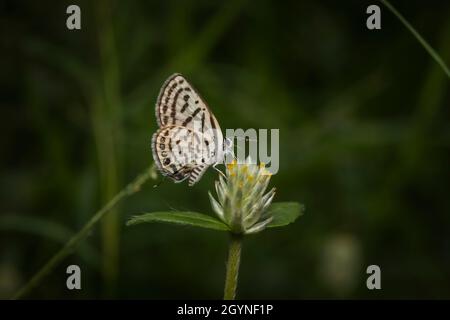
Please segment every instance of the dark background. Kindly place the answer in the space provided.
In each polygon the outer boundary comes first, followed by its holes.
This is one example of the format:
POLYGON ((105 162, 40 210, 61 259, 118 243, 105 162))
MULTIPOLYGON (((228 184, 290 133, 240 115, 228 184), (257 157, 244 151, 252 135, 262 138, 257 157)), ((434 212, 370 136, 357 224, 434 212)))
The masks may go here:
MULTIPOLYGON (((0 1, 0 52, 1 158, 0 205, 0 297, 7 298, 23 285, 103 204, 152 163, 150 140, 156 128, 154 104, 162 82, 173 72, 182 72, 201 93, 224 128, 280 128, 280 170, 270 183, 277 188, 276 201, 297 201, 306 205, 305 215, 287 228, 268 230, 244 240, 238 298, 248 299, 269 298, 450 298, 450 205, 448 199, 450 172, 449 79, 413 36, 382 4, 375 1, 192 1, 29 1, 0 1), (369 291, 366 287, 366 267, 374 263, 382 267, 382 290, 369 291), (72 3, 81 6, 82 30, 70 32, 66 27, 66 7, 72 3), (382 30, 369 31, 366 27, 366 6, 376 3, 382 10, 382 30)), ((27 297, 35 299, 146 298, 222 298, 228 235, 208 230, 149 224, 125 228, 125 221, 135 213, 174 209, 212 213, 206 191, 212 190, 216 173, 211 169, 197 185, 165 183, 156 189, 150 181, 93 230, 89 238, 27 297), (77 263, 82 269, 82 291, 66 290, 66 266, 77 263)), ((446 1, 392 1, 397 8, 446 60, 450 61, 450 3, 446 1)))

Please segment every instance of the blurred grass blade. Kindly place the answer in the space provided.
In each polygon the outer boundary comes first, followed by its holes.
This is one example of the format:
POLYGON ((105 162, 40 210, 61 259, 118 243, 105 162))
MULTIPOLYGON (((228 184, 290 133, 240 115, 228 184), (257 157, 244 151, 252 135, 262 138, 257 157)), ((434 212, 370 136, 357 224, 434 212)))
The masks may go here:
POLYGON ((69 229, 59 224, 52 221, 48 221, 41 218, 19 214, 5 214, 0 217, 0 230, 7 231, 17 231, 35 235, 45 237, 54 241, 59 242, 65 242, 71 234, 69 229))
POLYGON ((446 64, 440 56, 428 43, 414 28, 396 9, 396 8, 391 5, 389 1, 385 0, 379 0, 404 24, 404 25, 413 35, 425 49, 431 56, 440 66, 450 79, 450 71, 446 64))
MULTIPOLYGON (((8 232, 21 232, 49 239, 64 244, 74 233, 64 226, 54 222, 35 217, 18 214, 7 214, 0 217, 0 230, 8 232)), ((98 254, 95 249, 87 244, 81 244, 79 250, 79 255, 92 267, 97 268, 99 263, 98 254)))
POLYGON ((189 73, 198 69, 208 56, 220 42, 236 20, 249 1, 247 0, 233 0, 224 2, 223 4, 212 17, 208 17, 208 21, 204 25, 200 32, 193 37, 185 40, 189 46, 185 48, 175 55, 160 71, 156 76, 152 73, 151 77, 145 80, 130 93, 126 102, 127 105, 133 105, 137 109, 147 108, 148 101, 154 99, 155 92, 148 89, 159 85, 162 78, 173 72, 189 73))
POLYGON ((192 40, 192 45, 184 50, 180 51, 179 55, 175 57, 171 64, 169 66, 168 71, 176 70, 180 70, 184 72, 189 72, 196 69, 199 63, 201 63, 218 43, 224 34, 236 19, 248 0, 231 0, 224 2, 223 6, 219 9, 215 15, 209 19, 206 25, 200 34, 192 40))
POLYGON ((78 244, 88 236, 95 225, 104 218, 106 214, 110 212, 122 199, 139 191, 143 184, 153 177, 153 166, 151 166, 138 176, 129 184, 124 188, 99 210, 91 218, 76 234, 67 241, 63 248, 62 248, 48 260, 46 264, 37 272, 33 276, 11 299, 19 299, 27 294, 36 286, 66 257, 71 254, 78 244))
POLYGON ((275 227, 280 227, 285 226, 295 221, 299 216, 303 215, 304 211, 304 207, 302 204, 295 202, 278 202, 271 205, 268 210, 268 215, 272 215, 273 219, 267 226, 268 228, 275 227))
MULTIPOLYGON (((117 49, 114 19, 114 0, 109 0, 96 1, 96 8, 95 12, 100 71, 99 81, 101 87, 99 98, 92 106, 92 123, 98 158, 99 176, 101 197, 105 202, 119 192, 123 179, 122 175, 124 162, 123 143, 125 139, 125 134, 123 124, 121 69, 117 49)), ((102 270, 105 286, 104 293, 106 298, 112 298, 116 295, 119 270, 120 242, 120 228, 119 215, 120 211, 117 205, 101 222, 102 270)))
POLYGON ((74 84, 78 86, 84 98, 88 98, 93 92, 97 92, 99 89, 97 76, 86 63, 82 61, 79 57, 61 46, 56 45, 40 39, 31 39, 23 46, 27 54, 43 61, 50 66, 53 66, 72 79, 74 84))
POLYGON ((132 217, 127 223, 128 226, 143 223, 151 223, 158 222, 174 224, 204 228, 223 231, 227 231, 230 229, 226 225, 217 219, 212 217, 208 215, 203 214, 194 212, 155 212, 151 213, 146 213, 139 216, 132 217))

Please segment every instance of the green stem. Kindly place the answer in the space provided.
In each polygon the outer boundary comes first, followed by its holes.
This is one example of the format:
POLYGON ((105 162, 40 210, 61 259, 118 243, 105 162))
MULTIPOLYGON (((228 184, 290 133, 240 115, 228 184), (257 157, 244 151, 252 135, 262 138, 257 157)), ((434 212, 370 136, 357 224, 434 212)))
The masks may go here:
POLYGON ((379 0, 403 23, 403 24, 413 35, 425 49, 430 55, 439 65, 450 79, 450 71, 446 64, 436 51, 431 47, 428 43, 412 26, 396 9, 396 8, 391 5, 389 1, 385 0, 379 0))
POLYGON ((44 277, 48 274, 66 257, 73 252, 74 248, 83 240, 87 237, 91 230, 95 225, 98 222, 120 201, 124 198, 138 192, 143 184, 149 180, 152 176, 152 168, 150 168, 138 176, 134 180, 111 199, 107 204, 94 214, 90 220, 86 223, 80 231, 76 234, 35 274, 11 299, 19 299, 27 294, 44 279, 44 277))
POLYGON ((224 300, 233 300, 235 299, 238 280, 239 269, 242 244, 242 235, 231 234, 231 239, 229 248, 228 259, 226 269, 226 276, 224 292, 224 300))

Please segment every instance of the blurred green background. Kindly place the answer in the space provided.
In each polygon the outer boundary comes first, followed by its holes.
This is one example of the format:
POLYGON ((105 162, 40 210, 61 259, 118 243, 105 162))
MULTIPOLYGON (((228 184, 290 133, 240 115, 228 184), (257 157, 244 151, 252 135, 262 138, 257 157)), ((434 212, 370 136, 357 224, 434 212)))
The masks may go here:
MULTIPOLYGON (((270 183, 278 189, 275 201, 298 201, 306 205, 306 214, 287 228, 269 230, 247 238, 244 244, 238 298, 450 298, 450 208, 448 192, 450 176, 449 79, 414 38, 389 11, 376 1, 293 1, 279 2, 262 0, 196 1, 11 1, 0 1, 0 46, 1 161, 0 206, 0 297, 9 298, 110 198, 153 161, 149 142, 156 127, 154 104, 162 82, 173 72, 182 72, 201 93, 224 128, 280 128, 280 170, 270 183), (370 31, 366 28, 366 6, 377 3, 382 9, 382 30, 370 31), (382 290, 369 291, 366 287, 366 267, 374 263, 382 267, 382 290), (66 7, 72 3, 81 6, 82 30, 69 32, 66 27, 66 7)), ((168 182, 155 189, 152 181, 126 200, 108 218, 101 221, 81 247, 53 271, 27 298, 39 299, 142 298, 222 298, 228 237, 224 233, 154 224, 125 227, 125 221, 135 213, 172 209, 212 213, 206 191, 212 190, 217 173, 211 169, 195 187, 168 182), (82 268, 82 291, 66 290, 66 266, 76 264, 82 268)), ((396 6, 449 63, 450 59, 450 3, 446 1, 391 1, 396 6)))

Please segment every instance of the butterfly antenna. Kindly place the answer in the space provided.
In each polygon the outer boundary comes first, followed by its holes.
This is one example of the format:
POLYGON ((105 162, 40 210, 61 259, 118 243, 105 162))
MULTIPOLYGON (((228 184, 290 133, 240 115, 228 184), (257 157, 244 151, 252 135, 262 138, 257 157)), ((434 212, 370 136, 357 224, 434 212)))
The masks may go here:
POLYGON ((216 167, 217 163, 213 165, 212 168, 218 172, 220 174, 226 179, 226 175, 220 170, 216 167))

